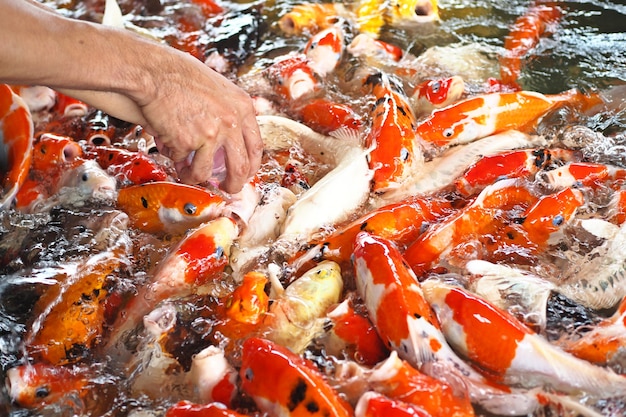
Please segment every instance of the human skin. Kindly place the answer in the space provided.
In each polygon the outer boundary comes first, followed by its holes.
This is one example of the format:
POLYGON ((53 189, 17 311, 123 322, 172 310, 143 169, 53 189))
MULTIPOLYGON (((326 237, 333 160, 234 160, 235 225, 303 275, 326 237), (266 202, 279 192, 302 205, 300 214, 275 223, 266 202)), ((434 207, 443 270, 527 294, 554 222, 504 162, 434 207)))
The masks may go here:
POLYGON ((224 150, 227 174, 221 186, 226 192, 235 193, 255 174, 260 165, 263 147, 252 101, 247 93, 223 76, 188 54, 125 30, 65 17, 33 0, 0 0, 0 26, 3 40, 0 44, 0 82, 22 85, 40 85, 49 87, 74 97, 117 118, 143 126, 154 137, 159 151, 174 160, 180 180, 187 183, 203 183, 211 178, 214 154, 222 146, 224 150))

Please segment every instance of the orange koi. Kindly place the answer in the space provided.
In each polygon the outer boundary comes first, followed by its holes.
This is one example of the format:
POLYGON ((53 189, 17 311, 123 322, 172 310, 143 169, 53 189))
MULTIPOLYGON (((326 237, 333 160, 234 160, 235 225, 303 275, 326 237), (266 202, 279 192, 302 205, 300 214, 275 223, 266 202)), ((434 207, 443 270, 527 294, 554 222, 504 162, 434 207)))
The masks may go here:
POLYGON ((608 180, 621 180, 626 179, 626 169, 602 164, 578 162, 572 162, 568 164, 545 172, 543 178, 553 187, 570 187, 576 185, 593 186, 608 180))
POLYGON ((365 315, 357 313, 350 301, 346 299, 326 315, 332 323, 332 328, 329 332, 330 343, 325 343, 327 350, 332 349, 332 341, 334 337, 340 341, 341 349, 336 356, 345 355, 360 364, 367 366, 373 366, 385 359, 390 354, 386 347, 370 321, 365 315))
POLYGON ((120 314, 112 327, 107 347, 119 349, 118 343, 122 340, 126 333, 136 327, 143 320, 143 316, 149 313, 160 302, 170 297, 189 295, 193 289, 219 277, 228 263, 231 245, 238 234, 238 227, 232 219, 225 217, 220 217, 204 224, 186 234, 175 247, 171 249, 159 264, 152 277, 151 282, 141 287, 124 308, 124 313, 120 314))
POLYGON ((167 180, 167 175, 163 167, 158 164, 155 160, 140 152, 130 151, 125 149, 106 146, 98 146, 88 151, 88 154, 94 154, 95 159, 104 169, 118 180, 123 185, 127 185, 131 184, 136 185, 148 182, 157 182, 167 180))
POLYGON ((558 106, 567 104, 580 106, 583 110, 599 103, 601 99, 597 96, 586 96, 574 90, 570 90, 560 94, 548 95, 527 91, 496 93, 485 94, 461 100, 449 106, 434 110, 432 114, 417 125, 416 131, 418 136, 425 141, 439 147, 449 146, 471 142, 481 138, 511 129, 522 130, 528 130, 541 117, 558 106))
POLYGON ((379 193, 398 187, 405 181, 418 173, 424 162, 424 156, 415 134, 416 120, 407 98, 400 86, 395 83, 388 75, 378 73, 367 77, 365 86, 370 86, 376 101, 374 106, 370 113, 373 119, 371 128, 366 140, 366 148, 371 149, 368 158, 369 167, 374 171, 372 190, 379 193))
POLYGON ((226 317, 239 323, 245 323, 255 325, 260 323, 269 306, 269 298, 265 291, 265 287, 269 281, 265 274, 256 271, 252 271, 245 274, 241 283, 228 298, 226 304, 226 317))
POLYGON ((369 212, 361 217, 339 228, 330 235, 321 240, 315 240, 309 243, 316 246, 320 253, 315 255, 315 259, 325 259, 332 260, 342 265, 349 263, 352 252, 353 243, 356 236, 359 232, 364 231, 394 242, 398 247, 403 249, 407 245, 413 242, 419 235, 423 233, 426 226, 456 211, 449 200, 436 198, 412 197, 397 203, 390 204, 369 212))
POLYGON ((522 149, 504 152, 482 158, 468 168, 462 176, 455 181, 455 185, 458 191, 464 195, 469 196, 500 179, 509 178, 529 177, 549 167, 578 159, 582 156, 577 152, 565 149, 522 149))
POLYGON ((319 133, 326 134, 338 133, 342 131, 356 134, 362 126, 362 118, 348 105, 329 101, 321 98, 311 100, 302 107, 299 112, 299 116, 303 123, 319 133))
POLYGON ((412 107, 416 115, 419 115, 431 113, 433 110, 445 107, 452 104, 460 99, 464 92, 465 86, 463 79, 459 76, 453 76, 451 77, 427 80, 416 86, 411 97, 413 105, 412 107))
POLYGON ((333 71, 339 63, 343 55, 344 47, 344 34, 342 29, 338 26, 332 26, 317 33, 310 38, 304 48, 304 53, 309 61, 309 65, 319 76, 324 77, 333 71))
POLYGON ((12 90, 9 85, 0 84, 0 171, 2 175, 2 193, 0 201, 0 209, 6 209, 12 204, 13 200, 19 189, 26 180, 31 163, 33 143, 33 134, 34 128, 31 114, 24 100, 12 90))
POLYGON ((393 399, 401 400, 402 402, 420 406, 433 417, 467 417, 474 416, 474 411, 469 398, 469 394, 462 384, 455 386, 422 373, 405 361, 400 359, 395 351, 385 360, 375 367, 369 375, 367 379, 369 386, 375 391, 393 399))
POLYGON ((183 400, 168 408, 164 417, 247 417, 245 415, 229 409, 223 404, 218 402, 214 402, 207 404, 195 404, 185 400, 183 400))
POLYGON ((22 407, 29 408, 37 408, 49 404, 57 403, 73 394, 81 394, 89 391, 89 380, 93 371, 93 367, 73 366, 57 366, 39 363, 11 367, 7 372, 7 389, 12 401, 22 407))
POLYGON ((389 349, 397 351, 399 355, 417 367, 433 360, 434 351, 439 350, 445 343, 439 329, 439 325, 434 313, 424 298, 417 278, 404 261, 399 251, 391 242, 361 231, 356 237, 354 246, 353 257, 356 273, 356 286, 368 310, 370 319, 375 326, 378 333, 389 349), (417 338, 413 333, 416 328, 424 329, 424 335, 417 338))
POLYGON ((370 391, 363 394, 360 398, 355 408, 355 417, 376 417, 380 416, 399 417, 431 417, 431 414, 414 404, 409 403, 396 399, 392 399, 380 393, 370 391))
POLYGON ((504 47, 505 51, 503 55, 500 59, 500 73, 501 81, 507 85, 515 85, 521 73, 522 59, 527 55, 530 50, 536 46, 540 38, 550 31, 550 27, 557 23, 560 18, 562 13, 560 8, 555 5, 542 4, 531 6, 524 15, 519 17, 514 23, 504 41, 504 47))
POLYGON ((626 299, 624 299, 612 316, 604 320, 585 333, 580 335, 578 339, 573 339, 569 334, 559 341, 558 345, 568 352, 577 357, 598 365, 607 365, 617 353, 626 343, 626 299))
POLYGON ((438 224, 418 237, 416 241, 409 245, 403 256, 417 275, 421 276, 434 265, 443 253, 466 239, 484 234, 486 228, 493 224, 499 218, 496 212, 519 205, 529 205, 535 203, 537 199, 524 184, 511 180, 502 180, 486 188, 468 205, 442 223, 438 224))
POLYGON ((337 22, 346 12, 341 3, 304 3, 296 5, 287 13, 280 17, 278 23, 281 30, 288 35, 293 35, 307 33, 314 33, 327 28, 337 22))
POLYGON ((623 224, 626 220, 626 189, 617 190, 611 200, 609 207, 610 215, 609 220, 619 225, 623 224))
POLYGON ((532 331, 508 313, 499 309, 483 299, 463 289, 432 280, 428 280, 422 283, 425 297, 436 311, 447 341, 485 375, 507 384, 520 384, 525 387, 532 388, 545 385, 560 391, 571 394, 584 392, 588 394, 601 396, 624 395, 626 391, 626 377, 617 374, 579 359, 563 351, 532 331), (492 334, 498 334, 498 342, 494 343, 492 334))
POLYGON ((50 133, 43 133, 35 142, 33 148, 33 156, 31 169, 42 172, 47 176, 51 174, 51 172, 66 168, 71 165, 78 162, 84 155, 82 147, 78 143, 68 136, 63 136, 50 133))
POLYGON ((86 116, 89 110, 89 106, 85 103, 79 100, 73 98, 57 91, 56 96, 56 101, 54 106, 52 110, 57 116, 62 117, 79 117, 86 116))
POLYGON ((132 225, 147 233, 168 233, 181 234, 191 228, 199 226, 203 222, 216 218, 222 211, 226 203, 222 197, 202 187, 163 181, 157 181, 123 188, 119 190, 117 201, 119 207, 128 214, 132 225))
POLYGON ((353 411, 350 405, 338 395, 336 391, 332 388, 313 364, 283 347, 267 340, 252 337, 244 341, 242 348, 242 362, 240 371, 241 389, 253 398, 258 408, 263 412, 275 415, 281 415, 297 417, 304 416, 325 416, 348 417, 353 415, 353 411))
POLYGON ((99 342, 103 334, 104 312, 104 301, 107 295, 106 285, 108 277, 120 266, 123 260, 120 254, 105 252, 88 259, 75 273, 60 279, 55 287, 48 289, 36 304, 34 314, 35 320, 25 341, 30 356, 38 360, 57 365, 76 361, 88 354, 99 342))
POLYGON ((309 64, 309 60, 305 54, 295 54, 283 58, 275 62, 264 70, 264 75, 278 96, 289 101, 294 101, 310 95, 319 90, 320 84, 315 73, 309 64))

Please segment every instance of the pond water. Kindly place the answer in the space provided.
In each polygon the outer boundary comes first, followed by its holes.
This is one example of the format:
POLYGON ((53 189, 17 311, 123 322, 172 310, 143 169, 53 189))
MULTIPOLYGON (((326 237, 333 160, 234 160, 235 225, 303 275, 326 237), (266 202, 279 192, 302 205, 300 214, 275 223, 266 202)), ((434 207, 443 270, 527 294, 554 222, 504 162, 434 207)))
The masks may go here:
MULTIPOLYGON (((23 214, 13 211, 0 212, 1 259, 0 276, 0 380, 4 380, 9 369, 25 361, 26 351, 24 343, 30 328, 38 324, 35 314, 46 308, 37 304, 49 286, 54 286, 60 276, 74 276, 82 259, 115 246, 132 246, 130 259, 114 265, 117 293, 133 292, 178 240, 127 230, 126 218, 111 206, 88 205, 78 208, 57 207, 46 213, 23 214)), ((616 1, 581 0, 554 2, 564 11, 561 17, 522 60, 522 71, 517 83, 524 90, 554 95, 573 88, 588 93, 601 92, 611 98, 607 110, 575 117, 566 111, 558 112, 539 124, 538 132, 561 137, 565 127, 574 117, 585 142, 582 148, 588 161, 596 161, 626 168, 626 6, 616 1)), ((285 35, 279 27, 278 20, 300 2, 284 0, 220 2, 226 13, 202 20, 198 18, 198 6, 187 2, 119 0, 128 21, 175 45, 183 45, 187 35, 180 27, 184 17, 191 23, 199 52, 204 58, 215 51, 226 59, 225 74, 254 95, 264 95, 272 88, 261 81, 260 73, 282 55, 301 50, 310 38, 310 34, 285 35)), ((433 59, 409 68, 418 72, 414 78, 405 80, 405 85, 428 78, 462 71, 469 93, 481 94, 487 91, 489 78, 499 78, 498 58, 504 53, 504 41, 514 22, 528 10, 531 1, 441 0, 439 4, 440 22, 415 25, 384 25, 378 39, 400 47, 410 59, 406 65, 414 65, 416 59, 432 53, 433 59), (460 46, 466 49, 442 49, 441 54, 433 53, 439 48, 460 46)), ((14 417, 68 415, 163 415, 167 408, 180 399, 190 398, 188 382, 159 367, 175 369, 174 361, 163 364, 151 363, 154 346, 137 341, 135 347, 149 356, 131 358, 129 366, 137 372, 129 377, 119 369, 129 363, 107 356, 110 352, 76 352, 82 359, 75 373, 67 376, 67 385, 77 384, 82 388, 57 402, 33 410, 12 404, 6 385, 0 391, 0 414, 14 417), (147 368, 154 374, 137 375, 147 368), (87 380, 88 390, 79 384, 87 380)), ((232 291, 234 282, 227 280, 204 293, 188 295, 175 306, 182 327, 168 336, 171 350, 178 355, 179 367, 188 371, 193 353, 210 343, 228 345, 228 337, 216 331, 216 311, 223 307, 223 295, 232 291)), ((341 98, 363 112, 372 104, 351 87, 350 74, 358 73, 359 62, 347 62, 341 73, 331 76, 325 88, 329 96, 341 98)), ((100 20, 105 2, 92 0, 80 1, 50 0, 45 2, 67 16, 95 21, 100 20)), ((594 324, 615 311, 614 307, 600 315, 579 307, 571 323, 552 323, 552 331, 559 333, 582 324, 594 324)), ((617 399, 591 403, 604 415, 624 415, 626 401, 617 399)), ((294 156, 278 155, 265 164, 265 178, 273 178, 272 165, 294 156)), ((312 348, 306 355, 322 367, 327 359, 312 348)), ((239 399, 240 409, 261 415, 247 398, 239 399)), ((584 248, 578 249, 571 259, 583 259, 584 248)), ((538 411, 536 415, 556 415, 554 410, 538 411)), ((120 122, 117 127, 125 134, 131 129, 120 122)), ((276 111, 290 115, 290 109, 282 107, 276 111)), ((620 362, 615 369, 623 371, 626 367, 620 362)), ((558 259, 553 266, 563 265, 563 259, 558 259)), ((237 361, 240 353, 229 352, 237 361)), ((384 67, 398 69, 401 63, 384 67)), ((596 214, 596 208, 588 208, 588 213, 596 214)), ((591 243, 575 241, 582 247, 591 243)), ((314 162, 309 169, 318 170, 314 162)), ((566 256, 559 252, 554 258, 566 256)))

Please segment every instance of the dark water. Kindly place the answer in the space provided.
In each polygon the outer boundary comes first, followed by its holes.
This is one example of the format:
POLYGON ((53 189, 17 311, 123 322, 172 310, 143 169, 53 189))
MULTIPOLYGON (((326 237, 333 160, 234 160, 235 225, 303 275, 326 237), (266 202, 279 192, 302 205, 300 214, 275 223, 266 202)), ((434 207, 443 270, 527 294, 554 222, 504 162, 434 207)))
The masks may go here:
MULTIPOLYGON (((542 38, 524 61, 520 84, 524 89, 546 93, 556 93, 575 88, 587 91, 610 90, 614 87, 626 85, 626 5, 617 1, 583 0, 558 2, 565 12, 554 33, 542 38)), ((380 38, 397 45, 417 56, 431 47, 455 44, 478 44, 495 60, 503 51, 504 38, 515 19, 525 12, 531 2, 518 0, 504 1, 462 1, 442 0, 440 4, 441 20, 438 24, 406 29, 385 26, 380 38)), ((276 20, 298 2, 273 0, 264 2, 239 1, 229 14, 230 19, 212 34, 215 49, 230 51, 229 58, 244 68, 271 62, 272 57, 302 47, 307 40, 305 36, 284 37, 276 25, 276 20)), ((24 335, 29 312, 27 306, 33 304, 37 296, 37 285, 18 285, 19 279, 5 270, 0 279, 0 375, 20 358, 20 337, 24 335), (17 294, 18 286, 24 297, 18 300, 17 294)), ((589 118, 586 122, 587 126, 596 131, 623 137, 626 124, 626 111, 623 105, 626 96, 616 96, 616 101, 622 104, 622 110, 609 116, 601 115, 589 118)), ((96 20, 104 2, 69 3, 57 1, 48 3, 58 5, 69 16, 96 20)), ((177 10, 175 2, 163 2, 167 7, 160 11, 165 17, 136 16, 135 24, 151 26, 159 33, 167 33, 167 12, 177 10)), ((12 407, 8 403, 7 390, 0 390, 0 415, 33 416, 38 414, 12 407)), ((149 2, 119 2, 125 8, 146 8, 149 2)), ((133 407, 135 400, 128 398, 124 406, 117 405, 120 416, 133 407)))

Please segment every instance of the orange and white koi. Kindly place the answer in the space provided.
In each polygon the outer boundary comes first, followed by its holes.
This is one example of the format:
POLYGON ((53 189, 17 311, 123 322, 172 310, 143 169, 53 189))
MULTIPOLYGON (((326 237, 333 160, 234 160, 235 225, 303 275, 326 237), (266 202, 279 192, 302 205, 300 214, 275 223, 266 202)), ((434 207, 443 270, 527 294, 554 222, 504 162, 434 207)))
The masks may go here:
POLYGON ((626 222, 626 189, 618 189, 614 194, 609 204, 609 216, 608 220, 620 225, 626 222))
POLYGON ((311 37, 305 46, 303 51, 308 59, 308 64, 313 71, 320 76, 324 77, 333 71, 337 66, 342 58, 344 49, 344 34, 342 29, 338 26, 332 26, 322 30, 311 37))
POLYGON ((567 335, 562 338, 556 343, 566 351, 577 357, 598 365, 608 365, 613 359, 626 344, 626 299, 624 299, 612 315, 584 333, 576 337, 572 335, 567 335))
POLYGON ((224 404, 218 402, 214 402, 207 404, 197 404, 184 400, 183 400, 168 408, 164 417, 246 417, 246 415, 227 408, 224 404))
POLYGON ((351 136, 357 135, 363 124, 362 118, 349 105, 318 98, 308 102, 297 112, 303 123, 318 132, 328 135, 335 135, 347 134, 351 136))
POLYGON ((321 86, 319 79, 310 64, 309 58, 304 54, 292 54, 281 58, 272 64, 263 71, 263 74, 276 94, 283 100, 290 102, 294 102, 305 97, 310 96, 319 90, 321 86))
POLYGON ((509 129, 527 130, 548 112, 554 109, 558 106, 567 104, 579 106, 584 109, 598 103, 601 99, 597 96, 586 96, 574 90, 570 90, 560 94, 546 95, 535 92, 525 91, 502 93, 493 93, 476 96, 461 100, 449 106, 433 111, 431 115, 418 124, 416 130, 418 137, 427 142, 439 147, 449 146, 466 143, 509 129))
POLYGON ((357 290, 363 299, 370 318, 384 342, 402 358, 413 366, 438 379, 449 378, 445 376, 451 374, 463 381, 466 385, 472 402, 480 404, 486 409, 496 414, 514 411, 520 414, 528 413, 537 407, 537 399, 525 392, 520 392, 490 382, 458 357, 448 344, 440 328, 440 324, 434 312, 424 296, 418 279, 405 262, 400 253, 390 242, 362 232, 356 238, 354 253, 357 290))
POLYGON ((466 290, 433 280, 426 280, 422 285, 425 297, 436 311, 447 341, 479 370, 497 381, 509 384, 517 384, 529 388, 549 386, 562 392, 573 394, 586 393, 595 396, 605 397, 626 394, 626 377, 617 374, 579 359, 563 351, 529 329, 512 316, 466 290), (498 343, 493 343, 493 333, 498 333, 498 343))
POLYGON ((106 348, 113 353, 123 351, 123 340, 132 329, 142 322, 143 316, 149 313, 160 302, 170 297, 188 295, 197 287, 205 284, 219 277, 227 264, 231 246, 238 233, 238 227, 232 219, 224 217, 218 217, 190 231, 170 250, 154 272, 151 281, 139 288, 136 294, 129 300, 113 325, 106 348))
POLYGON ((132 225, 145 232, 152 233, 168 233, 181 234, 190 229, 219 216, 224 208, 226 203, 222 197, 206 188, 165 181, 159 181, 126 187, 119 190, 117 201, 119 208, 128 214, 132 225))
POLYGON ((425 81, 416 86, 410 97, 414 113, 418 116, 431 113, 433 110, 445 107, 454 103, 460 99, 464 92, 465 88, 465 84, 463 80, 459 75, 445 78, 431 79, 425 81))
POLYGON ((34 128, 31 114, 25 102, 20 96, 13 92, 9 85, 3 84, 0 87, 0 171, 2 175, 2 194, 0 198, 0 210, 9 208, 20 187, 26 181, 32 157, 33 137, 34 128))
POLYGON ((85 103, 77 99, 71 97, 63 93, 57 92, 55 105, 52 109, 54 113, 56 113, 58 117, 81 117, 86 116, 89 110, 89 106, 85 103))
POLYGON ((297 354, 303 352, 313 339, 323 333, 324 319, 327 310, 333 305, 338 303, 343 289, 343 283, 340 266, 331 261, 323 261, 313 268, 307 271, 288 286, 272 303, 259 331, 263 337, 289 349, 297 354))
POLYGON ((93 158, 108 172, 118 180, 122 186, 142 184, 148 182, 157 182, 167 180, 167 175, 163 167, 153 159, 143 153, 109 146, 98 146, 88 150, 87 155, 89 156, 93 154, 93 158))
POLYGON ((370 150, 368 161, 370 167, 374 172, 372 191, 379 194, 384 194, 387 190, 400 187, 407 180, 418 175, 424 163, 423 150, 417 140, 415 132, 416 120, 408 100, 401 87, 389 76, 382 73, 378 73, 367 77, 364 84, 372 89, 372 93, 376 101, 370 113, 372 117, 372 124, 364 146, 370 150))
POLYGON ((621 180, 626 179, 626 169, 618 167, 603 164, 580 162, 573 162, 543 173, 542 179, 553 188, 570 187, 575 185, 592 186, 609 181, 621 180))
POLYGON ((295 417, 306 416, 325 416, 348 417, 353 415, 352 407, 344 400, 338 394, 328 383, 314 365, 298 355, 279 345, 264 339, 252 337, 244 341, 242 348, 242 362, 240 371, 241 389, 253 399, 260 410, 271 415, 291 416, 295 417), (272 385, 266 382, 273 381, 272 385))
POLYGON ((530 50, 536 46, 542 36, 552 31, 550 27, 555 25, 561 17, 562 11, 557 5, 549 4, 538 4, 530 7, 523 16, 517 18, 510 30, 504 41, 504 51, 503 55, 500 59, 500 73, 501 81, 507 85, 515 85, 517 82, 521 73, 522 59, 527 55, 530 50))
POLYGON ((234 367, 228 362, 222 349, 216 346, 209 346, 193 356, 189 376, 199 401, 204 404, 212 402, 219 402, 229 407, 238 392, 237 383, 237 378, 238 374, 234 367))
POLYGON ((92 366, 86 367, 81 365, 59 366, 42 363, 37 363, 17 366, 6 371, 6 381, 8 394, 13 402, 24 408, 35 409, 50 404, 60 403, 64 399, 70 401, 70 397, 77 394, 81 396, 89 391, 90 380, 93 376, 94 369, 92 366))
POLYGON ((566 149, 542 149, 523 149, 504 152, 495 155, 485 156, 472 165, 454 182, 457 190, 464 195, 469 196, 500 179, 509 178, 529 177, 553 165, 558 166, 566 162, 573 161, 582 157, 578 152, 566 149))
POLYGON ((375 391, 391 399, 399 400, 405 403, 416 405, 420 407, 432 417, 469 417, 474 416, 474 411, 470 401, 469 395, 462 381, 455 385, 437 379, 420 372, 406 361, 399 358, 397 352, 392 351, 388 358, 374 367, 367 377, 368 386, 375 391))
POLYGON ((400 61, 404 55, 404 51, 396 45, 377 39, 371 35, 366 33, 358 33, 348 46, 347 51, 352 55, 356 57, 363 58, 369 61, 384 63, 396 63, 400 61))
POLYGON ((57 365, 76 361, 89 354, 101 339, 103 335, 104 311, 104 300, 107 295, 106 285, 108 277, 124 262, 123 254, 106 251, 91 257, 74 273, 64 278, 60 277, 57 285, 47 290, 37 302, 34 314, 36 318, 25 340, 26 348, 30 356, 38 360, 57 365))
POLYGON ((323 343, 328 354, 340 357, 344 356, 364 366, 373 366, 388 357, 389 352, 371 322, 366 315, 358 313, 354 308, 353 304, 349 299, 345 299, 328 313, 327 317, 332 324, 332 327, 325 337, 323 343))
POLYGON ((431 415, 420 407, 414 404, 409 403, 396 399, 392 399, 375 391, 370 391, 363 394, 360 398, 355 407, 355 417, 375 417, 379 416, 400 417, 430 417, 431 415))
POLYGON ((61 169, 66 169, 75 162, 78 163, 84 154, 82 147, 76 141, 69 137, 50 133, 43 133, 35 142, 33 148, 33 156, 31 169, 50 175, 54 171, 61 169))

